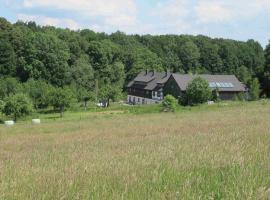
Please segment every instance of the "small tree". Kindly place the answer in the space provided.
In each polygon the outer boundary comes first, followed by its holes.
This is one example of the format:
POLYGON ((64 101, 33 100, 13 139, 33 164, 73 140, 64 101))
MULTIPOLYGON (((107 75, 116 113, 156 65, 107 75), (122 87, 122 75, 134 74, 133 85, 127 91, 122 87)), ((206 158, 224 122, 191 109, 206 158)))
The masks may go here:
POLYGON ((173 113, 176 109, 177 105, 178 104, 177 99, 176 99, 171 95, 167 95, 164 99, 162 103, 163 109, 163 110, 167 112, 168 111, 172 111, 173 113))
POLYGON ((110 104, 110 100, 115 101, 118 99, 121 94, 121 90, 119 88, 112 85, 104 85, 100 90, 99 94, 99 98, 103 99, 101 100, 106 100, 107 104, 107 106, 108 108, 110 104))
POLYGON ((60 111, 60 116, 62 119, 65 109, 71 106, 72 103, 74 98, 73 95, 72 91, 68 88, 55 88, 55 89, 51 91, 50 96, 50 104, 56 109, 60 111))
POLYGON ((211 88, 210 90, 208 82, 204 79, 200 77, 196 77, 192 82, 188 84, 186 92, 188 103, 190 105, 194 105, 204 103, 211 99, 212 93, 211 88))
POLYGON ((77 97, 78 102, 84 102, 84 107, 85 111, 87 109, 87 105, 89 101, 94 101, 96 100, 95 93, 91 91, 88 91, 87 89, 80 87, 74 87, 73 89, 75 95, 76 93, 76 99, 77 97), (75 92, 74 90, 75 88, 75 92))
POLYGON ((15 95, 14 95, 7 98, 3 109, 3 113, 8 116, 11 115, 13 115, 14 122, 15 121, 20 117, 28 115, 33 111, 33 106, 31 101, 27 95, 20 93, 15 95))
POLYGON ((260 85, 258 79, 256 78, 254 79, 253 79, 249 82, 249 86, 250 90, 249 89, 250 100, 255 101, 253 100, 258 100, 259 98, 260 89, 260 85))

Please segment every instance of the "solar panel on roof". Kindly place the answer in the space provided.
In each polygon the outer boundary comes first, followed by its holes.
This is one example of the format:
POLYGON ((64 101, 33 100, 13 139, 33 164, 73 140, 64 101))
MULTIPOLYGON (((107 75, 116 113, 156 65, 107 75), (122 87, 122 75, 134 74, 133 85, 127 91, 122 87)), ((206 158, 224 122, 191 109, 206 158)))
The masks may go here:
POLYGON ((217 87, 221 87, 221 84, 217 82, 216 83, 217 87))
POLYGON ((235 86, 231 83, 227 83, 229 84, 229 87, 233 87, 235 86))
POLYGON ((213 88, 217 87, 215 82, 210 82, 209 85, 212 89, 213 88))
POLYGON ((231 83, 219 82, 210 82, 209 85, 211 88, 217 87, 220 88, 231 88, 235 86, 231 83))
POLYGON ((224 83, 224 85, 227 89, 228 88, 230 87, 228 83, 224 83))

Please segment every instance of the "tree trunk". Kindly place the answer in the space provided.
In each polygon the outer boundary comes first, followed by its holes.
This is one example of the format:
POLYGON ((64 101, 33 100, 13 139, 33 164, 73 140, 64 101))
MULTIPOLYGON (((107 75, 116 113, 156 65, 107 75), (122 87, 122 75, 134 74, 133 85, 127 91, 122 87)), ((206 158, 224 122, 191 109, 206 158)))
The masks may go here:
POLYGON ((109 107, 110 103, 110 99, 108 97, 107 102, 107 107, 109 107))
POLYGON ((84 109, 86 112, 87 108, 87 101, 84 101, 84 109))
POLYGON ((64 107, 61 107, 60 110, 60 117, 63 118, 64 114, 64 107))

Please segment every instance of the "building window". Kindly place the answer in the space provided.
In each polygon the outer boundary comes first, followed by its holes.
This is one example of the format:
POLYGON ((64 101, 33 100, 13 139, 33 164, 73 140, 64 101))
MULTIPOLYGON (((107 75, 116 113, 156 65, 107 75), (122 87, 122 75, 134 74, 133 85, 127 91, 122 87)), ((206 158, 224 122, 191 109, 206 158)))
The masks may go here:
POLYGON ((131 103, 132 99, 131 100, 131 96, 129 96, 129 103, 131 103))
POLYGON ((145 99, 142 99, 142 104, 145 104, 145 99))
POLYGON ((138 101, 139 104, 140 102, 140 98, 139 97, 137 101, 138 101))
POLYGON ((157 92, 157 97, 161 97, 161 92, 157 92))
POLYGON ((133 103, 137 102, 136 101, 136 98, 134 96, 133 98, 133 103))

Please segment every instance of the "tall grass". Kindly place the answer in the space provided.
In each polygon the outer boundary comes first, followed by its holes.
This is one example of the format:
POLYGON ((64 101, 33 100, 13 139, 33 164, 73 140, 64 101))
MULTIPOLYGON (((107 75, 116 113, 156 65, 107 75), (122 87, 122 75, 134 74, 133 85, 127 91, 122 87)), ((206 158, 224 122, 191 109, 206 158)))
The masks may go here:
POLYGON ((165 199, 270 199, 270 104, 266 102, 255 102, 257 103, 220 104, 213 106, 202 106, 194 108, 181 108, 175 113, 167 113, 135 114, 131 111, 127 112, 99 112, 67 113, 64 119, 54 118, 54 115, 42 115, 43 124, 34 126, 27 122, 22 122, 13 127, 0 126, 0 199, 165 199))

